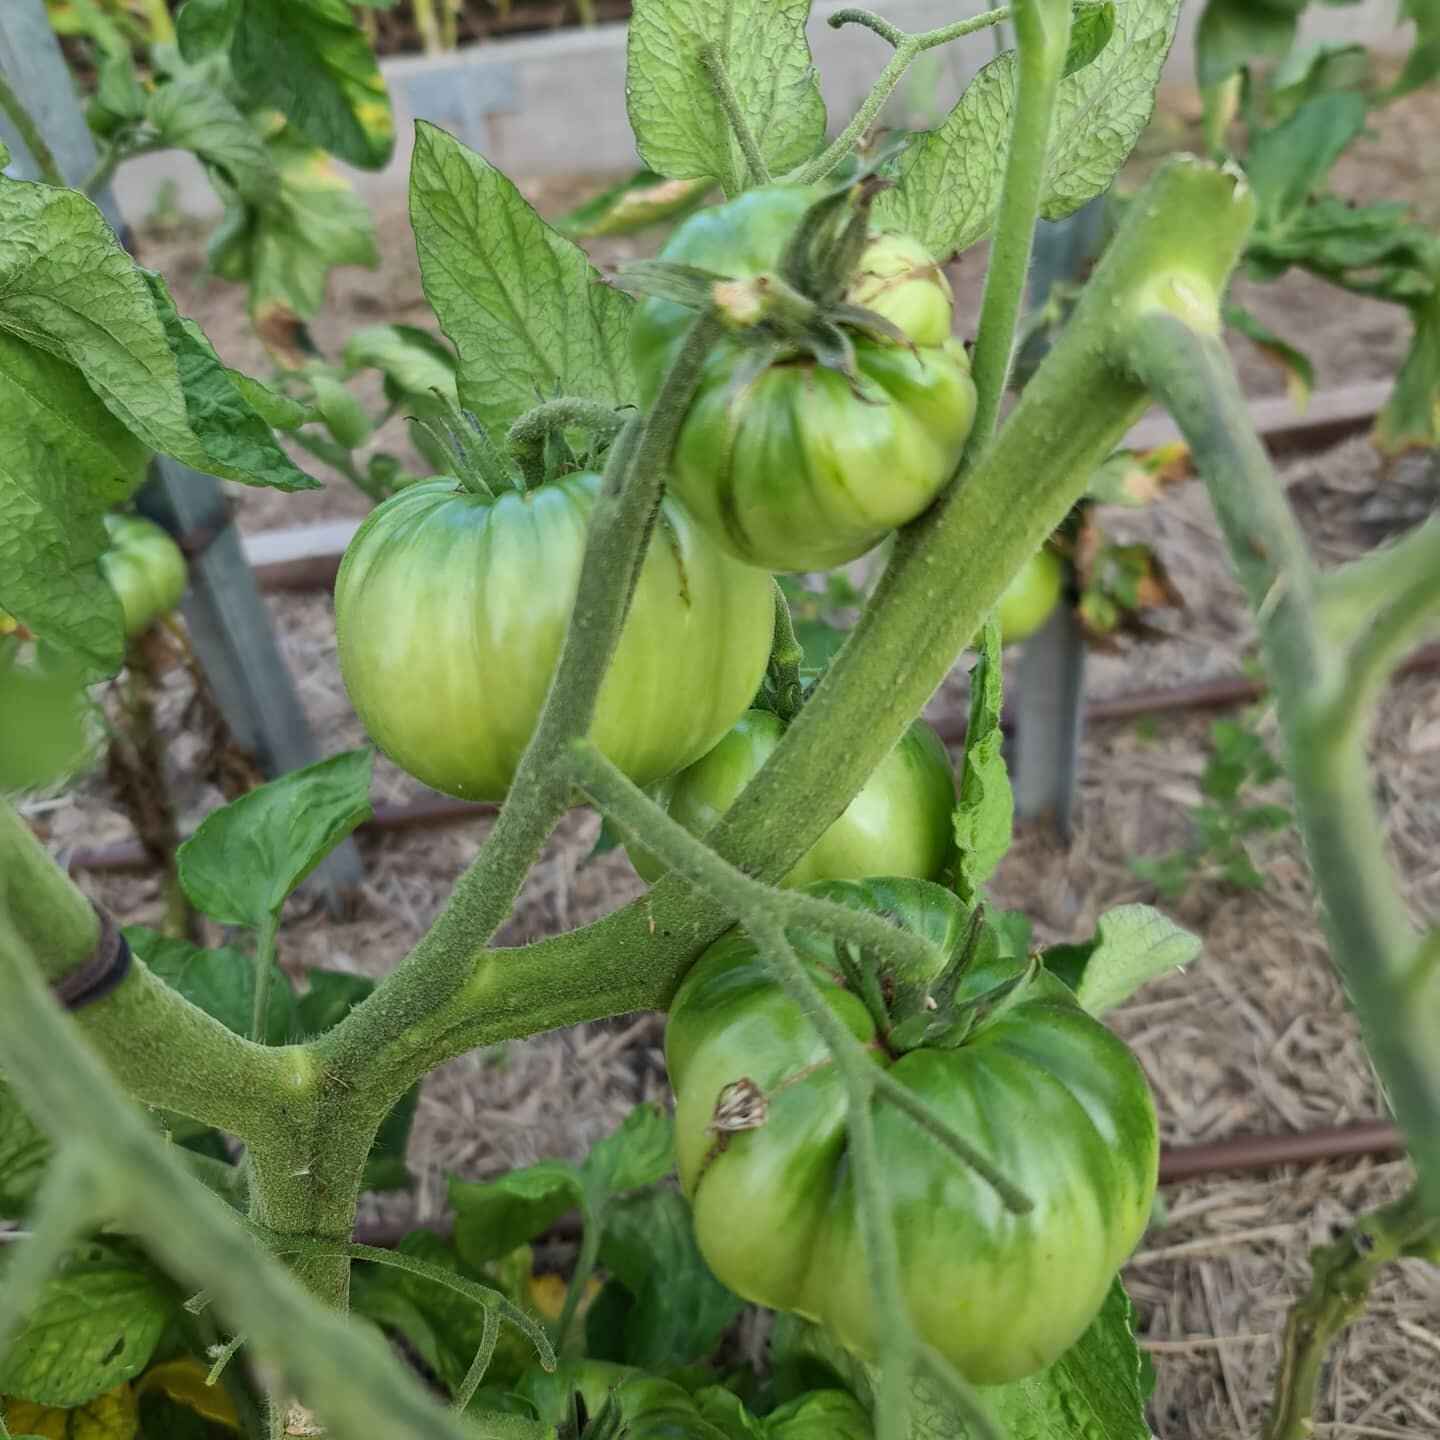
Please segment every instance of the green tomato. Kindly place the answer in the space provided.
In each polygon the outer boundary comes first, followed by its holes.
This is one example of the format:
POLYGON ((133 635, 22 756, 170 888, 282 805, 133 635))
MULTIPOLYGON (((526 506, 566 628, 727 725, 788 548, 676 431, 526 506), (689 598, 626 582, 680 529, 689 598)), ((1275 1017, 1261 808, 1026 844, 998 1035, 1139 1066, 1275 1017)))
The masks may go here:
POLYGON ((1003 644, 1023 641, 1041 628, 1059 602, 1065 582, 1065 566, 1059 557, 1047 548, 1042 548, 1026 561, 1007 587, 998 603, 997 611, 1003 644))
POLYGON ((110 547, 99 559, 101 573, 116 594, 122 608, 124 634, 134 638, 175 609, 183 595, 188 578, 185 558, 173 539, 158 526, 140 516, 107 514, 104 521, 110 537, 110 547))
MULTIPOLYGON (((917 720, 846 809, 782 881, 793 888, 826 879, 859 878, 874 875, 910 875, 933 880, 943 874, 953 847, 952 817, 956 802, 953 776, 946 748, 929 726, 917 720)), ((771 712, 751 709, 711 752, 656 789, 656 796, 671 816, 693 834, 704 836, 723 815, 779 743, 786 724, 771 712)), ((639 874, 653 884, 666 868, 640 845, 627 841, 626 850, 639 874)))
MULTIPOLYGON (((916 240, 880 234, 861 258, 849 297, 907 330, 914 348, 852 334, 859 384, 797 352, 782 356, 748 379, 754 352, 743 337, 724 338, 711 353, 672 456, 669 483, 707 529, 736 555, 754 564, 782 571, 816 571, 850 561, 927 508, 954 472, 974 419, 975 391, 966 352, 951 336, 949 283, 916 240)), ((691 217, 661 251, 664 258, 743 280, 778 271, 787 243, 818 192, 799 187, 767 187, 691 217)), ((652 401, 695 316, 678 304, 648 297, 637 306, 631 332, 632 354, 644 404, 652 401)))
MULTIPOLYGON (((451 477, 406 487, 374 510, 349 543, 336 583, 335 608, 340 667, 352 703, 373 740, 402 768, 440 791, 475 800, 502 800, 533 732, 557 661, 578 584, 587 526, 601 478, 593 474, 574 474, 531 490, 491 496, 467 492, 451 477)), ((725 734, 753 698, 767 663, 774 624, 770 577, 737 562, 711 543, 678 503, 664 502, 612 662, 600 693, 591 737, 636 783, 649 784, 701 757, 725 734)))
MULTIPOLYGON (((874 1106, 876 1139, 897 1246, 903 1299, 918 1334, 976 1384, 1010 1382, 1048 1365, 1084 1332, 1148 1221, 1159 1159, 1156 1119, 1145 1077, 1123 1042, 1081 1008, 1065 984, 1043 971, 972 1027, 957 1048, 917 1048, 894 1056, 858 995, 842 985, 834 948, 798 936, 804 962, 826 1002, 898 1082, 923 1099, 1027 1195, 1033 1208, 1012 1215, 988 1184, 890 1105, 874 1106)), ((715 1276, 748 1300, 818 1320, 855 1354, 873 1360, 878 1348, 868 1263, 847 1143, 845 1088, 814 1027, 783 993, 747 936, 734 930, 709 947, 686 977, 671 1006, 665 1052, 676 1097, 676 1149, 680 1180, 692 1202, 698 1245, 715 1276), (722 1144, 716 1114, 726 1116, 722 1144)), ((890 917, 953 954, 969 921, 965 908, 949 891, 916 879, 812 885, 812 893, 890 917)), ((1021 973, 992 942, 979 952, 956 993, 962 1003, 1021 973)), ((935 976, 892 977, 910 988, 935 976)))

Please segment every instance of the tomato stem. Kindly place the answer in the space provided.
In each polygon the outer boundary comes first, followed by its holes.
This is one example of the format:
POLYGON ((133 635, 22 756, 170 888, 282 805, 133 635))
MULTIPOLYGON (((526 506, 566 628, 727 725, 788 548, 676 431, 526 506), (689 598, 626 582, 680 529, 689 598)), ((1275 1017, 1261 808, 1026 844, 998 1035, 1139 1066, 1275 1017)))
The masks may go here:
MULTIPOLYGON (((771 175, 730 80, 725 57, 717 43, 710 41, 699 46, 699 58, 744 157, 750 186, 770 184, 771 175)), ((729 186, 727 195, 747 187, 729 186)))
POLYGON ((804 653, 795 633, 790 607, 780 584, 776 581, 774 585, 775 623, 769 669, 776 696, 776 713, 787 722, 798 712, 803 701, 803 686, 801 675, 804 653))
POLYGON ((610 443, 626 423, 627 417, 605 403, 577 397, 563 397, 544 402, 528 411, 512 424, 506 434, 506 445, 518 464, 526 488, 534 489, 547 479, 546 453, 552 437, 562 437, 566 429, 582 429, 590 431, 597 441, 610 443))

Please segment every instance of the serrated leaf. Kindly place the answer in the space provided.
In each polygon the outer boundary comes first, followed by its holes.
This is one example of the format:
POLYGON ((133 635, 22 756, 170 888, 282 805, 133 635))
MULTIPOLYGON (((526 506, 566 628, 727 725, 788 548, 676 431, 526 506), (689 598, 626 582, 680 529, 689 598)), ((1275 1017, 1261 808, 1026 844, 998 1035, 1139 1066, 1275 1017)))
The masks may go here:
POLYGON ((627 345, 632 300, 602 283, 583 251, 546 225, 503 174, 438 127, 421 122, 417 126, 410 185, 410 208, 424 290, 442 328, 459 355, 458 388, 461 401, 495 437, 543 396, 573 395, 618 405, 635 398, 627 345))
POLYGON ((167 145, 194 153, 207 166, 220 171, 224 179, 247 202, 259 204, 273 197, 279 186, 279 175, 261 136, 247 117, 216 88, 191 81, 174 80, 157 87, 146 100, 146 115, 167 145))
POLYGON ((807 160, 823 143, 826 116, 804 32, 810 0, 635 0, 629 27, 627 50, 627 109, 639 152, 651 170, 672 179, 718 179, 732 196, 745 187, 748 169, 699 55, 705 43, 717 44, 741 110, 769 170, 777 176, 807 160))
POLYGON ((153 272, 142 270, 177 364, 190 429, 203 448, 206 462, 201 469, 218 477, 266 485, 286 491, 321 488, 318 482, 299 469, 280 446, 268 421, 254 409, 232 371, 224 367, 200 327, 179 315, 162 277, 153 272))
POLYGON ((687 1364, 708 1353, 745 1304, 711 1274, 695 1242, 690 1207, 676 1191, 661 1189, 618 1202, 609 1212, 600 1248, 600 1259, 634 1298, 624 1326, 624 1351, 627 1362, 654 1371, 687 1364))
POLYGON ((24 1214, 31 1198, 38 1188, 51 1152, 49 1139, 24 1110, 4 1076, 0 1073, 0 1217, 14 1219, 24 1214))
POLYGON ((1202 941, 1147 904, 1128 904, 1107 910, 1097 921, 1095 940, 1075 991, 1080 1002, 1091 1014, 1098 1015, 1124 1002, 1149 980, 1193 961, 1203 948, 1202 941))
POLYGON ((28 1314, 0 1363, 0 1392, 42 1405, 66 1407, 81 1406, 142 1372, 176 1310, 176 1300, 156 1271, 143 1262, 118 1255, 104 1255, 98 1259, 74 1259, 52 1278, 28 1314))
MULTIPOLYGON (((1064 218, 1107 189, 1151 115, 1156 87, 1174 32, 1180 0, 1116 0, 1114 36, 1094 62, 1061 81, 1047 163, 1042 215, 1049 220, 1064 218)), ((916 235, 937 258, 945 258, 982 240, 993 227, 1002 185, 1016 90, 1016 56, 1011 50, 980 69, 942 125, 919 136, 902 155, 897 170, 898 185, 875 198, 876 224, 916 235)))
POLYGON ((981 888, 1009 847, 1013 823, 1013 796, 1003 752, 1000 722, 1002 699, 1001 644, 998 623, 993 614, 987 620, 979 641, 980 655, 970 672, 971 698, 957 809, 952 820, 957 848, 955 891, 967 904, 974 904, 981 888))
POLYGON ((282 112, 298 132, 313 144, 363 169, 380 169, 389 159, 395 142, 390 100, 373 52, 347 0, 243 0, 231 41, 230 60, 236 80, 256 103, 282 112))
POLYGON ((580 1203, 583 1187, 579 1171, 565 1161, 548 1161, 508 1171, 495 1180, 481 1184, 450 1178, 449 1197, 456 1214, 455 1243, 461 1257, 470 1265, 481 1265, 505 1254, 544 1231, 562 1215, 580 1203))
MULTIPOLYGON (((170 987, 237 1034, 248 1035, 252 1015, 255 974, 254 959, 230 945, 207 949, 179 937, 167 937, 142 926, 129 926, 123 931, 136 956, 170 987)), ((288 977, 277 966, 273 967, 264 1043, 279 1045, 291 1041, 297 1035, 295 995, 288 977)))
POLYGON ((344 752, 269 782, 210 814, 176 852, 181 882, 187 896, 196 908, 218 922, 257 928, 279 912, 286 898, 339 842, 371 815, 369 792, 374 752, 366 748, 344 752))
MULTIPOLYGON (((1145 1419, 1141 1389, 1142 1357, 1133 1335, 1133 1306, 1117 1278, 1097 1316, 1085 1333, 1054 1363, 1026 1379, 1001 1385, 974 1387, 970 1396, 1003 1440, 1146 1440, 1154 1440, 1145 1419)), ((911 1440, 971 1440, 975 1432, 954 1411, 942 1387, 924 1376, 912 1385, 911 1440)))
POLYGON ((262 205, 251 205, 221 185, 230 207, 206 249, 210 267, 223 278, 248 285, 250 311, 261 330, 272 312, 283 309, 303 321, 314 319, 324 308, 329 271, 336 266, 353 265, 375 268, 379 262, 378 242, 371 214, 350 183, 336 171, 327 155, 284 132, 266 143, 280 178, 279 191, 262 205))
POLYGON ((666 1176, 674 1162, 673 1118, 655 1102, 646 1102, 636 1106, 613 1134, 594 1144, 581 1168, 587 1182, 599 1186, 607 1193, 623 1192, 655 1183, 666 1176))

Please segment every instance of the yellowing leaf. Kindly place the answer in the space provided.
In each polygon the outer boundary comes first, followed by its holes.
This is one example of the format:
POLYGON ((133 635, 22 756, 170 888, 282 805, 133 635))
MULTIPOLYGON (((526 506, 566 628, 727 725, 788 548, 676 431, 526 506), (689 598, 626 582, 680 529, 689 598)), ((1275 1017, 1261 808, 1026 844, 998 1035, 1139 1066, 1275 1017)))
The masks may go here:
POLYGON ((42 1406, 26 1401, 7 1398, 0 1402, 7 1427, 15 1437, 36 1436, 46 1440, 135 1440, 139 1430, 136 1400, 129 1384, 122 1384, 79 1407, 64 1409, 42 1406))
POLYGON ((137 1399, 153 1391, 158 1391, 177 1403, 191 1409, 207 1420, 238 1430, 240 1422, 227 1393, 221 1385, 207 1383, 207 1368, 193 1356, 184 1356, 151 1367, 136 1383, 135 1390, 137 1399))

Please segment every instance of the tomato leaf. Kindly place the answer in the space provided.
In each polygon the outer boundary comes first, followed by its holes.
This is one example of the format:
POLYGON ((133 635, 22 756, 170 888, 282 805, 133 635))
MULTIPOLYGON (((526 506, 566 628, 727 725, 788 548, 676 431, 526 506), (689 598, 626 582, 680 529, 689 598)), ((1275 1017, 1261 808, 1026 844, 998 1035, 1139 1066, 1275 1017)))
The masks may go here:
POLYGON ((274 196, 279 186, 279 174, 259 132, 248 118, 216 88, 191 81, 173 80, 157 87, 145 101, 146 117, 167 145, 192 152, 210 169, 218 170, 234 190, 249 202, 260 203, 274 196))
MULTIPOLYGON (((1096 1319, 1076 1343, 1051 1365, 1022 1381, 973 1388, 972 1401, 987 1415, 996 1434, 1006 1440, 1068 1440, 1081 1434, 1089 1440, 1153 1440, 1145 1418, 1142 1395, 1142 1355, 1133 1336, 1134 1309, 1117 1277, 1096 1319)), ((927 1377, 917 1380, 912 1390, 912 1440, 957 1440, 974 1432, 956 1415, 940 1387, 927 1377)))
POLYGON ((732 196, 746 187, 747 165, 700 58, 701 47, 712 42, 721 52, 732 88, 766 165, 775 176, 803 162, 821 146, 826 115, 804 31, 810 0, 637 0, 633 7, 627 46, 627 110, 641 156, 654 172, 673 179, 718 179, 732 196))
POLYGON ((123 1383, 79 1407, 57 1408, 37 1405, 10 1397, 3 1398, 4 1414, 15 1440, 53 1440, 57 1436, 73 1437, 77 1440, 133 1440, 140 1433, 136 1400, 129 1383, 123 1383))
POLYGON ((653 1184, 664 1178, 674 1164, 673 1121, 669 1113, 653 1102, 647 1102, 636 1106, 613 1134, 596 1143, 580 1167, 587 1184, 600 1186, 608 1194, 620 1193, 653 1184))
POLYGON ((4 1076, 0 1073, 0 1217, 12 1219, 23 1215, 42 1178, 51 1150, 49 1139, 22 1107, 4 1076))
POLYGON ((230 46, 239 19, 243 0, 187 0, 176 17, 177 42, 183 59, 193 64, 230 46))
POLYGON ((207 258, 216 275, 249 286, 249 307, 257 325, 269 342, 268 320, 279 310, 303 320, 313 319, 324 307, 329 270, 346 264, 374 268, 379 261, 377 235, 368 208, 324 152, 299 142, 286 130, 266 143, 280 180, 278 190, 261 203, 248 201, 217 176, 217 188, 227 203, 226 215, 208 243, 207 258))
POLYGON ((600 1246, 601 1261, 634 1298, 624 1320, 624 1359, 647 1370, 663 1370, 688 1363, 708 1354, 745 1304, 712 1275, 696 1245, 690 1208, 678 1192, 662 1189, 619 1201, 609 1212, 600 1246))
POLYGON ((998 622, 993 615, 987 620, 980 639, 980 655, 970 672, 971 700, 958 802, 953 821, 957 850, 955 890, 962 900, 971 905, 1010 845, 1013 822, 1013 796, 1003 752, 1000 720, 1002 701, 1001 645, 998 622))
POLYGON ((387 399, 394 405, 410 397, 432 400, 437 390, 441 398, 458 405, 455 355, 444 342, 423 329, 403 324, 365 326, 351 334, 344 350, 344 366, 348 376, 366 368, 377 368, 383 375, 387 399))
POLYGON ((701 206, 714 186, 710 179, 671 180, 644 168, 627 179, 606 190, 558 219, 555 226, 571 239, 630 234, 657 224, 682 218, 701 206))
POLYGON ((288 896, 342 839, 371 814, 369 791, 374 754, 367 748, 348 751, 270 781, 209 815, 177 852, 180 880, 187 896, 195 907, 220 923, 259 928, 268 917, 277 915, 288 896))
MULTIPOLYGON (((1001 191, 1017 83, 1016 53, 1009 50, 981 69, 942 124, 920 135, 902 155, 896 172, 897 186, 878 195, 873 210, 877 225, 916 235, 937 258, 945 259, 984 238, 993 226, 1001 191)), ((1180 0, 1116 0, 1114 33, 1095 59, 1062 80, 1049 150, 1042 215, 1051 220, 1066 217, 1107 189, 1151 115, 1155 90, 1174 31, 1180 0)))
POLYGON ((1254 0, 1208 0, 1196 27, 1197 80, 1202 87, 1210 87, 1224 82, 1238 70, 1247 68, 1258 60, 1278 60, 1291 50, 1298 28, 1298 17, 1305 0, 1280 0, 1276 3, 1258 3, 1254 0))
POLYGON ((1091 1014, 1098 1015, 1119 1005, 1150 980, 1170 970, 1181 968, 1195 959, 1203 948, 1201 939, 1175 924, 1167 916, 1145 904, 1128 904, 1112 908, 1098 918, 1094 940, 1089 945, 1076 990, 1079 1001, 1091 1014))
POLYGON ((1064 65, 1064 75, 1071 75, 1091 64, 1108 45, 1114 33, 1116 16, 1114 0, 1081 0, 1073 8, 1070 38, 1064 65))
POLYGON ((1414 331, 1411 345, 1401 365, 1391 392, 1374 427, 1375 443, 1385 455, 1393 455, 1409 449, 1424 449, 1440 444, 1440 281, 1436 293, 1428 300, 1410 307, 1414 331))
POLYGON ((541 399, 556 394, 579 396, 618 405, 634 399, 627 340, 632 301, 619 291, 603 285, 584 252, 546 225, 503 174, 436 126, 421 122, 417 127, 410 186, 410 208, 424 290, 442 328, 459 354, 458 388, 461 401, 498 440, 501 431, 541 399))
POLYGON ((390 100, 373 52, 347 0, 240 0, 240 13, 231 38, 230 59, 236 80, 258 105, 279 110, 309 142, 362 169, 380 169, 389 159, 395 142, 390 100))
POLYGON ((455 1242, 462 1260, 477 1266, 500 1257, 543 1231, 580 1202, 584 1188, 578 1170, 567 1162, 554 1160, 512 1170, 489 1182, 478 1184, 450 1178, 449 1197, 456 1214, 455 1242))
POLYGON ((1258 203, 1257 228, 1261 233, 1282 231, 1302 213, 1312 193, 1323 183, 1339 156, 1364 129, 1367 110, 1365 98, 1357 93, 1336 93, 1312 99, 1279 124, 1258 134, 1252 142, 1244 166, 1258 203))
POLYGON ((71 1407, 82 1405, 143 1371, 161 1336, 178 1311, 175 1298, 157 1272, 142 1260, 94 1246, 94 1258, 74 1258, 48 1282, 0 1363, 0 1393, 48 1406, 71 1407))

